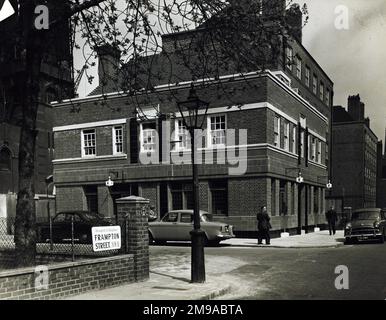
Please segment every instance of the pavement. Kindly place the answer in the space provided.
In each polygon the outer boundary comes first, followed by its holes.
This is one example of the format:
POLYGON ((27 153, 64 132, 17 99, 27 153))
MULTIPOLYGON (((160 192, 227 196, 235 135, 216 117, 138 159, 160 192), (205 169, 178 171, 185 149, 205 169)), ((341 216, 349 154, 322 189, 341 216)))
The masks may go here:
POLYGON ((314 232, 306 234, 289 236, 290 237, 277 238, 271 239, 271 243, 269 246, 265 244, 265 239, 262 245, 257 245, 257 239, 249 239, 235 238, 231 239, 221 242, 221 244, 226 245, 241 247, 259 247, 282 248, 323 248, 338 247, 344 245, 344 231, 341 230, 337 230, 335 235, 330 236, 328 230, 324 230, 322 231, 314 232))
MULTIPOLYGON (((231 294, 233 292, 244 291, 248 286, 248 279, 243 280, 238 277, 236 273, 232 271, 245 267, 245 261, 226 255, 219 255, 207 257, 205 262, 207 278, 207 282, 203 284, 194 284, 190 283, 190 254, 183 253, 179 254, 170 254, 166 253, 161 256, 154 256, 150 255, 150 277, 148 281, 124 285, 120 286, 87 293, 67 298, 69 300, 207 300, 214 299, 231 294)), ((257 239, 245 239, 235 238, 222 242, 223 246, 229 248, 235 247, 298 248, 329 248, 342 246, 344 238, 343 231, 337 231, 336 235, 330 236, 328 231, 322 231, 305 234, 281 238, 271 239, 271 245, 257 245, 257 239)))

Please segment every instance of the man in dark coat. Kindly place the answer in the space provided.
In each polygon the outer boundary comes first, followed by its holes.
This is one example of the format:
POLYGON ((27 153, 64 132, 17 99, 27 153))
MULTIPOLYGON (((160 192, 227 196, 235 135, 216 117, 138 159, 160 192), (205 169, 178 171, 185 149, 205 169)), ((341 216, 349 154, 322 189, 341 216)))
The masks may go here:
POLYGON ((328 223, 329 231, 330 235, 335 235, 336 231, 337 214, 335 210, 333 204, 330 208, 330 209, 326 214, 326 219, 328 223))
POLYGON ((265 206, 261 207, 261 212, 257 213, 258 231, 258 244, 262 244, 263 237, 265 240, 267 245, 271 244, 270 243, 270 237, 269 230, 271 229, 270 218, 267 212, 267 208, 265 206))

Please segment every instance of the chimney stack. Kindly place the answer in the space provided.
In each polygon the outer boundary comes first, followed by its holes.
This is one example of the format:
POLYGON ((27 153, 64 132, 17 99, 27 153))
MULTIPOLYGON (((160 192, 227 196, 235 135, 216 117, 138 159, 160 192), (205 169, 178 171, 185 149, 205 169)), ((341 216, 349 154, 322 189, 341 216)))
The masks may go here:
POLYGON ((96 50, 99 60, 98 64, 98 68, 99 84, 105 86, 111 83, 117 83, 118 79, 118 75, 120 67, 120 61, 121 53, 119 49, 110 44, 106 44, 96 48, 96 50))

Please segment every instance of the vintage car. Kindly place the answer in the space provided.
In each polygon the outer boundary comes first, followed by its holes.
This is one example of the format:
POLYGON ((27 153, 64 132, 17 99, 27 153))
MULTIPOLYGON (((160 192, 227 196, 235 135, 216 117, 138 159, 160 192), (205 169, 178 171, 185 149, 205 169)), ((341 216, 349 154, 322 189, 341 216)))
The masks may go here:
POLYGON ((385 226, 386 222, 385 217, 385 211, 378 208, 366 208, 352 211, 351 221, 346 224, 344 234, 346 243, 352 243, 353 241, 368 240, 376 239, 383 243, 386 235, 386 231, 385 226))
MULTIPOLYGON (((149 243, 164 243, 167 241, 191 241, 190 231, 193 229, 193 210, 175 210, 169 212, 163 217, 161 221, 151 222, 149 224, 149 243)), ((235 237, 233 233, 233 227, 225 223, 217 222, 212 222, 212 217, 208 212, 200 211, 201 227, 205 232, 206 240, 205 238, 206 244, 214 245, 218 245, 221 241, 235 237)))
POLYGON ((113 224, 110 220, 97 214, 86 211, 70 211, 66 212, 58 212, 52 219, 52 232, 50 232, 50 222, 37 223, 37 234, 38 242, 50 242, 50 234, 52 234, 52 243, 71 243, 72 227, 72 218, 74 222, 74 243, 90 244, 92 243, 91 228, 95 226, 109 226, 113 224))

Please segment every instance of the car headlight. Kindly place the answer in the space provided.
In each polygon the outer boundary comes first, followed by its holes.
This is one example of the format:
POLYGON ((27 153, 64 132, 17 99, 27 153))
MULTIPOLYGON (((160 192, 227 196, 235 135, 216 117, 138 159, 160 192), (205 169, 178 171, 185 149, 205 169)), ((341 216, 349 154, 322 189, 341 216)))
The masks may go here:
POLYGON ((351 229, 352 227, 351 223, 350 223, 346 224, 345 230, 346 229, 351 229))
POLYGON ((375 222, 374 223, 374 228, 379 228, 380 223, 377 221, 375 222))

